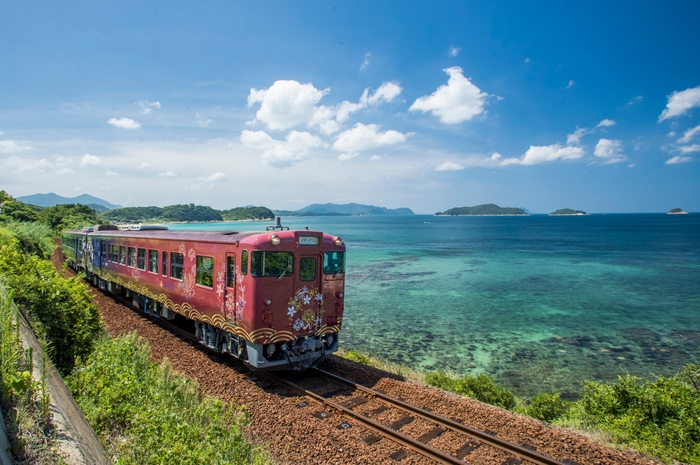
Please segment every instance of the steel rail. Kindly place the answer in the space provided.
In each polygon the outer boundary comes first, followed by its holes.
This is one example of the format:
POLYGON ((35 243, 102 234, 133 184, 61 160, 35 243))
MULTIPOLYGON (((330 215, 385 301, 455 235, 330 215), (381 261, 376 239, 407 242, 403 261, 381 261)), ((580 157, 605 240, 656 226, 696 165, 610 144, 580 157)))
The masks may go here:
POLYGON ((296 384, 268 372, 257 372, 256 376, 263 377, 275 383, 283 386, 293 391, 311 398, 334 409, 338 410, 342 412, 363 424, 363 425, 428 458, 444 464, 465 465, 466 462, 407 436, 346 407, 323 397, 296 384))
POLYGON ((565 465, 564 463, 511 442, 491 435, 487 433, 441 416, 427 410, 423 409, 354 382, 314 367, 315 372, 341 385, 367 393, 401 409, 416 415, 424 419, 446 427, 450 429, 467 435, 519 458, 542 465, 565 465))

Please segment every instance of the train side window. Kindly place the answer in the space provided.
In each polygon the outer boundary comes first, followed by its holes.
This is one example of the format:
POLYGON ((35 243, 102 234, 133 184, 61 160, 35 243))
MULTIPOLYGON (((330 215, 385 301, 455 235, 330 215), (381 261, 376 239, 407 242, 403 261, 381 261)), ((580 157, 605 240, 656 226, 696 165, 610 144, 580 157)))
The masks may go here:
POLYGON ((149 250, 148 261, 149 261, 148 268, 149 272, 156 273, 157 275, 158 269, 158 251, 156 250, 149 250))
POLYGON ((241 264, 240 271, 242 275, 247 275, 248 271, 248 252, 249 251, 245 250, 241 252, 241 264))
POLYGON ((141 270, 146 270, 146 249, 140 248, 138 248, 137 264, 137 268, 141 270))
POLYGON ((168 252, 163 250, 162 255, 162 275, 167 277, 168 273, 168 252))
POLYGON ((251 275, 257 277, 275 277, 288 276, 292 275, 293 263, 293 256, 292 252, 276 252, 254 251, 251 254, 251 275))
POLYGON ((133 267, 135 266, 136 256, 136 249, 132 247, 128 247, 128 265, 129 267, 133 267))
POLYGON ((227 287, 232 288, 235 286, 235 256, 228 256, 227 259, 227 287))
POLYGON ((196 258, 196 282, 197 284, 211 288, 213 288, 213 278, 214 260, 212 257, 198 256, 196 258))
POLYGON ((300 281, 312 281, 316 279, 316 257, 302 257, 299 262, 299 277, 300 281))
POLYGON ((175 279, 182 280, 183 274, 184 254, 180 253, 171 253, 171 277, 175 279))
POLYGON ((105 242, 101 242, 100 245, 100 251, 101 259, 105 261, 107 260, 107 254, 108 244, 105 242))
POLYGON ((127 264, 126 263, 126 247, 124 246, 120 246, 119 249, 119 263, 123 265, 127 264))
POLYGON ((343 274, 345 271, 345 252, 326 252, 324 256, 324 274, 343 274))
POLYGON ((119 261, 119 246, 115 245, 111 245, 111 251, 110 256, 111 254, 110 261, 116 263, 120 262, 119 261))

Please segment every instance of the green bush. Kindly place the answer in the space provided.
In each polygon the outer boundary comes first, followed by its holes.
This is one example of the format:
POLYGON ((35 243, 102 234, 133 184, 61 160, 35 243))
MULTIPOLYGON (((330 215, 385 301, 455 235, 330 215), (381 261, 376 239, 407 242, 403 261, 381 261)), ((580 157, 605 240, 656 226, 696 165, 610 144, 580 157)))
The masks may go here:
POLYGON ((571 403, 560 399, 561 392, 552 392, 550 393, 542 393, 532 398, 522 412, 524 414, 537 419, 549 422, 561 417, 569 410, 571 403))
MULTIPOLYGON (((585 385, 583 396, 568 413, 568 420, 583 427, 596 428, 608 433, 616 441, 656 456, 667 462, 678 461, 693 464, 700 464, 700 394, 694 386, 685 382, 682 375, 672 378, 660 376, 654 381, 641 382, 638 378, 629 375, 619 378, 617 383, 609 384, 589 382, 585 385)), ((686 370, 693 372, 690 366, 686 370)))
POLYGON ((430 385, 487 403, 507 409, 513 409, 516 405, 516 399, 515 395, 504 388, 495 384, 494 379, 484 374, 478 374, 474 376, 466 375, 460 378, 454 378, 443 371, 427 373, 425 377, 425 382, 430 385))
POLYGON ((366 355, 359 352, 353 351, 348 351, 343 354, 343 357, 354 362, 369 366, 371 366, 372 362, 369 356, 366 355))
POLYGON ((26 307, 35 322, 37 331, 46 338, 49 344, 49 355, 59 372, 64 375, 72 370, 76 357, 89 355, 96 338, 102 331, 99 314, 88 293, 87 287, 82 281, 82 275, 67 279, 60 276, 50 261, 23 252, 18 247, 3 244, 0 248, 0 275, 4 275, 7 284, 12 288, 16 302, 26 307))
POLYGON ((40 222, 26 222, 8 221, 5 226, 18 242, 18 244, 25 253, 35 255, 42 258, 49 259, 56 247, 56 245, 52 238, 52 231, 50 227, 40 222))
POLYGON ((248 420, 244 410, 225 406, 220 400, 203 396, 197 384, 173 373, 171 366, 167 360, 158 365, 149 362, 149 347, 145 341, 134 333, 112 340, 100 340, 93 354, 80 363, 68 378, 67 383, 90 423, 106 444, 117 455, 119 464, 164 464, 168 463, 191 464, 231 464, 270 463, 265 455, 245 441, 242 431, 248 420))

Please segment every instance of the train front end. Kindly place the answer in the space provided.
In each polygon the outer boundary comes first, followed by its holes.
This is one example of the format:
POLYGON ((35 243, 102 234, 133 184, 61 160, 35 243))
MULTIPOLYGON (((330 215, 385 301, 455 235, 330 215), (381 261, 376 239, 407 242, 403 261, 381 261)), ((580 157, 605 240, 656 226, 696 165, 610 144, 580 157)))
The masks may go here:
POLYGON ((279 230, 251 237, 249 261, 249 275, 240 281, 241 292, 254 296, 251 335, 246 348, 246 363, 255 369, 288 369, 305 370, 319 363, 325 355, 336 351, 338 347, 338 335, 341 328, 344 308, 345 260, 345 245, 341 238, 315 231, 289 231, 279 230))

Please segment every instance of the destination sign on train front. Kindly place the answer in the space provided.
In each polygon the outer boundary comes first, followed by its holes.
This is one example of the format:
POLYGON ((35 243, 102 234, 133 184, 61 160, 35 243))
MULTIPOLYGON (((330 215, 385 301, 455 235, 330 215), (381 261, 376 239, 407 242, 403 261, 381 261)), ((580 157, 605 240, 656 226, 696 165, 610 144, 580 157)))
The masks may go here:
POLYGON ((319 237, 315 236, 300 236, 299 239, 299 244, 302 245, 319 245, 319 237))

